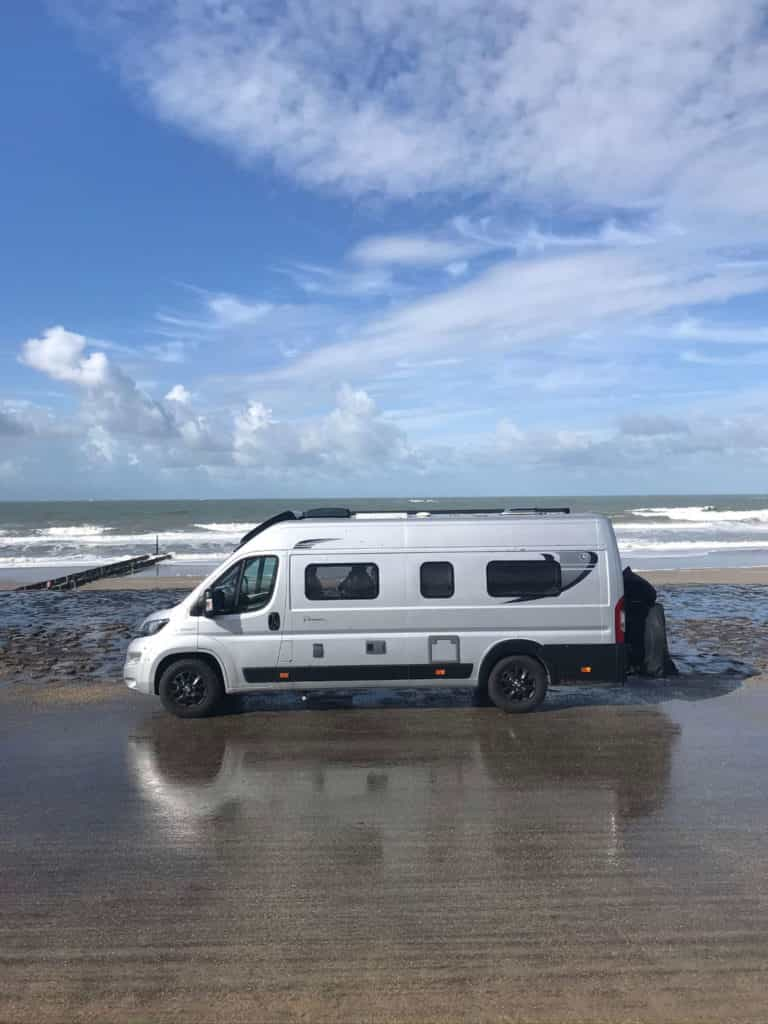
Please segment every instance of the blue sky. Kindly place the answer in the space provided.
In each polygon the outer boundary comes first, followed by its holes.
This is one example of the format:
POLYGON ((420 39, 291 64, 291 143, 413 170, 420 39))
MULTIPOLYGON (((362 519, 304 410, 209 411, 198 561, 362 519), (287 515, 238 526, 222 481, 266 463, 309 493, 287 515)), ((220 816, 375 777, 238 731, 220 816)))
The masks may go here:
POLYGON ((217 0, 30 0, 5 12, 0 77, 3 117, 0 372, 0 495, 5 498, 765 491, 768 462, 768 108, 764 4, 695 0, 598 2, 594 0, 408 0, 348 0, 338 5, 217 0))

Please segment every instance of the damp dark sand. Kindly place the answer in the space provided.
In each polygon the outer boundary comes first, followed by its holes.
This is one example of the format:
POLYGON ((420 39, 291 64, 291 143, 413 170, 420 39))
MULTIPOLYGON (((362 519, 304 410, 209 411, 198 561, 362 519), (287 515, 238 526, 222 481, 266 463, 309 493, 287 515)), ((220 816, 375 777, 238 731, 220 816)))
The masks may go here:
POLYGON ((183 723, 162 712, 156 699, 128 692, 119 679, 124 645, 145 613, 180 599, 183 591, 128 590, 0 595, 0 807, 3 883, 0 889, 0 1020, 23 1024, 74 1022, 374 1021, 751 1022, 765 1017, 768 880, 766 867, 768 731, 768 588, 742 585, 664 587, 673 653, 684 673, 674 680, 630 680, 624 688, 562 688, 549 694, 541 713, 517 717, 473 706, 470 691, 336 691, 303 703, 299 694, 247 697, 210 720, 183 723))
MULTIPOLYGON (((59 593, 37 592, 0 594, 0 681, 18 686, 31 683, 50 685, 119 682, 125 647, 141 619, 151 611, 174 604, 189 591, 178 586, 173 589, 98 589, 59 593)), ((659 586, 660 597, 666 607, 671 651, 685 676, 758 675, 768 670, 768 587, 741 584, 693 585, 659 586)), ((685 685, 678 680, 668 685, 685 685)))

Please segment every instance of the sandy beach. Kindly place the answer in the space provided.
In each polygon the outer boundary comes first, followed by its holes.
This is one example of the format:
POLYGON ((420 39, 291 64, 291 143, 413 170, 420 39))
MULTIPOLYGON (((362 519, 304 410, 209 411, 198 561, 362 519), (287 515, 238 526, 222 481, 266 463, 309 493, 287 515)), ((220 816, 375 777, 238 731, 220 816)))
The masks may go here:
POLYGON ((164 1021, 295 1020, 475 1020, 675 1022, 760 1019, 765 987, 764 787, 768 712, 768 569, 649 573, 666 608, 671 650, 682 675, 657 681, 630 677, 624 687, 553 687, 540 714, 513 717, 474 705, 470 690, 333 691, 304 701, 298 692, 232 698, 212 720, 182 723, 163 712, 156 698, 129 693, 120 679, 125 646, 145 614, 182 599, 198 578, 149 576, 105 581, 76 592, 0 594, 0 706, 5 760, 0 810, 6 829, 0 932, 7 982, 0 993, 0 1020, 57 1024, 62 1020, 164 1021))
POLYGON ((400 1022, 500 1020, 663 1024, 726 1020, 741 1024, 762 1019, 766 980, 765 858, 768 685, 757 673, 768 664, 764 587, 719 585, 664 588, 673 652, 683 674, 674 680, 629 680, 624 688, 564 687, 551 693, 541 713, 517 717, 473 706, 470 691, 333 692, 303 704, 300 694, 254 695, 232 702, 214 719, 183 723, 162 712, 157 699, 128 692, 119 679, 124 645, 142 614, 184 591, 127 590, 1 596, 0 697, 4 763, 0 810, 5 829, 0 935, 6 983, 0 987, 0 1020, 31 1024, 105 1020, 131 1024, 147 1021, 307 1020, 400 1022))

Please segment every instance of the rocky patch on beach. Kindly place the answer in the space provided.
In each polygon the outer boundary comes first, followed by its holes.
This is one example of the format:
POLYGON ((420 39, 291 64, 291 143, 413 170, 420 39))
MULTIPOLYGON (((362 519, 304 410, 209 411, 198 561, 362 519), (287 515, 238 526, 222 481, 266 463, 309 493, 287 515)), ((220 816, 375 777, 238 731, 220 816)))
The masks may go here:
MULTIPOLYGON (((0 595, 0 682, 15 685, 26 683, 60 685, 99 682, 120 682, 126 645, 136 634, 139 623, 149 612, 172 605, 183 598, 185 591, 115 591, 94 592, 85 591, 64 594, 30 593, 0 595)), ((659 594, 666 608, 671 652, 683 675, 747 675, 768 673, 768 633, 763 625, 768 619, 768 588, 757 586, 669 587, 659 594)))
POLYGON ((41 592, 0 594, 0 682, 16 684, 28 682, 54 684, 100 681, 120 681, 126 645, 137 634, 139 622, 152 611, 183 599, 184 591, 144 592, 82 592, 58 594, 41 592))

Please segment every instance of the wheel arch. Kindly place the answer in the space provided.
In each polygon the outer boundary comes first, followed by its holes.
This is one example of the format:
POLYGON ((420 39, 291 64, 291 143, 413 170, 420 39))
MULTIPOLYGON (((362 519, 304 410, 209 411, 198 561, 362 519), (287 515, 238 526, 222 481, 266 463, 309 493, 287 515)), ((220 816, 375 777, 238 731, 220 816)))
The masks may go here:
POLYGON ((547 659, 542 646, 534 641, 523 639, 508 639, 495 644, 484 654, 479 671, 477 688, 480 695, 487 695, 488 678, 493 667, 501 658, 516 654, 523 654, 534 658, 541 663, 547 674, 549 686, 557 683, 557 675, 555 667, 547 659))
POLYGON ((176 651, 167 655, 156 666, 153 677, 153 691, 155 695, 159 695, 159 682, 164 671, 175 661, 191 658, 201 660, 208 664, 217 674, 226 692, 226 681, 223 669, 217 658, 211 653, 194 649, 176 651))

